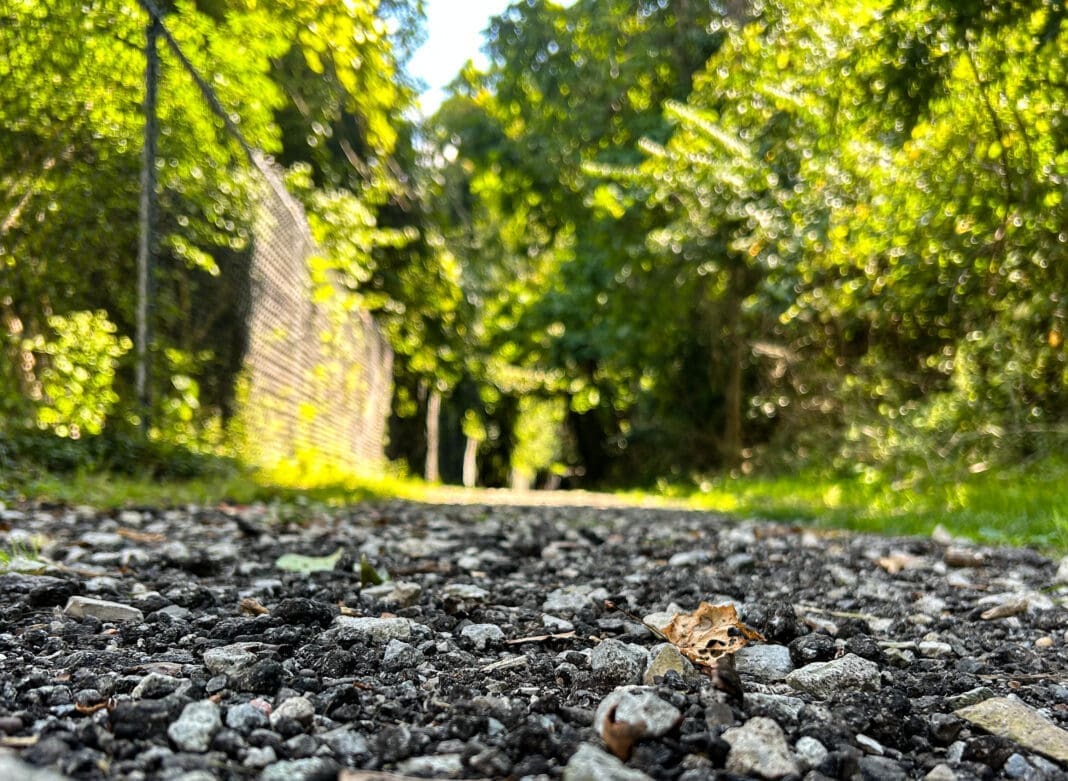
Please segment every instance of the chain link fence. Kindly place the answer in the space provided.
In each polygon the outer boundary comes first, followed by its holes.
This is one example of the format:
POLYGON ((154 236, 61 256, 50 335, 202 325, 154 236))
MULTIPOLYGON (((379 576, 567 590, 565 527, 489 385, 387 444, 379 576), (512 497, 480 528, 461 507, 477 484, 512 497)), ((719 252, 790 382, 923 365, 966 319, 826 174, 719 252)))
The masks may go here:
MULTIPOLYGON (((390 404, 393 354, 379 327, 367 312, 340 308, 314 296, 309 260, 317 251, 302 205, 287 191, 280 168, 246 143, 230 113, 224 110, 208 81, 191 64, 171 36, 152 0, 140 0, 142 6, 155 21, 160 35, 196 83, 208 107, 222 119, 226 130, 245 151, 256 200, 249 262, 229 264, 230 279, 221 280, 220 290, 233 310, 229 321, 238 323, 239 333, 231 335, 231 350, 236 346, 239 366, 232 380, 237 383, 235 416, 240 422, 244 452, 253 461, 267 466, 285 459, 305 459, 364 470, 376 467, 384 460, 386 425, 390 404)), ((151 60, 151 27, 147 57, 151 60)), ((152 117, 146 117, 146 127, 151 127, 152 117)))
POLYGON ((244 311, 248 332, 239 410, 253 457, 262 462, 310 453, 333 462, 373 465, 383 460, 385 426, 390 407, 392 351, 373 319, 365 312, 341 312, 327 305, 313 303, 308 259, 316 250, 300 204, 287 192, 277 168, 256 153, 253 162, 261 180, 251 262, 243 299, 237 304, 244 311))

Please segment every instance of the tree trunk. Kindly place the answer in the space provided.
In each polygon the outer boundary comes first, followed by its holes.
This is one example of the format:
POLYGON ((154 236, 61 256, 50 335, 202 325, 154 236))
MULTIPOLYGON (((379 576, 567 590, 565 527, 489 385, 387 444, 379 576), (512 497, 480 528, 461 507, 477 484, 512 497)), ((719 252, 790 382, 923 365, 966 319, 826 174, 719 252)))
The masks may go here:
POLYGON ((736 270, 731 272, 731 284, 728 293, 728 356, 729 364, 724 399, 725 415, 722 452, 725 467, 735 467, 741 461, 742 439, 743 376, 746 347, 746 341, 742 331, 740 289, 740 272, 736 270))
POLYGON ((464 487, 471 488, 475 486, 477 482, 477 455, 479 443, 477 439, 467 436, 464 454, 462 472, 462 482, 464 487))
POLYGON ((440 437, 441 394, 435 389, 431 389, 428 395, 426 425, 426 436, 427 448, 424 477, 427 482, 435 483, 440 481, 439 459, 440 437))

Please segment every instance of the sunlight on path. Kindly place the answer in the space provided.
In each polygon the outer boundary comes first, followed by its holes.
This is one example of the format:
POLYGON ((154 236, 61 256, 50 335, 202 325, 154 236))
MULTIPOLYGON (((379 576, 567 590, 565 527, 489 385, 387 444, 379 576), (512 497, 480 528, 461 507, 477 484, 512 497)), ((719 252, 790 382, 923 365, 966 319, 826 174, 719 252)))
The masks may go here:
POLYGON ((463 488, 447 486, 438 486, 425 489, 425 501, 429 503, 463 505, 479 504, 511 506, 548 506, 571 507, 615 508, 641 507, 667 509, 695 509, 684 501, 666 499, 661 497, 612 494, 580 490, 536 491, 517 491, 506 489, 463 488))

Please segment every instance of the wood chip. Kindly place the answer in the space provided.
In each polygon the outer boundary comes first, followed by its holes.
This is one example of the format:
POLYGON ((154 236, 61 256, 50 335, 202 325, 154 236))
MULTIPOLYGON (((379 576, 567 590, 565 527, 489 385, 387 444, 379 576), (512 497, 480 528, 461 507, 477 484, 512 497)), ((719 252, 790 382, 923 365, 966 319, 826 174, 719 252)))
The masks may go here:
POLYGON ((30 736, 6 736, 0 737, 0 747, 13 748, 26 748, 35 745, 39 739, 39 735, 32 735, 30 736))
POLYGON ((519 655, 521 656, 511 657, 497 661, 480 668, 482 672, 496 671, 525 666, 529 661, 527 655, 519 655))
POLYGON ((118 535, 134 542, 149 544, 155 544, 164 542, 167 538, 163 534, 157 533, 148 533, 124 527, 120 527, 115 531, 118 535))
POLYGON ((985 564, 985 557, 981 552, 959 547, 948 547, 945 552, 943 558, 944 563, 948 566, 962 568, 971 568, 980 567, 985 564))
POLYGON ((983 612, 979 617, 983 620, 992 620, 1005 618, 1017 615, 1026 612, 1028 605, 1028 601, 1026 598, 997 605, 983 612))
POLYGON ((575 637, 575 631, 562 633, 548 634, 519 638, 506 641, 506 645, 513 645, 525 643, 538 643, 553 640, 567 639, 575 637))

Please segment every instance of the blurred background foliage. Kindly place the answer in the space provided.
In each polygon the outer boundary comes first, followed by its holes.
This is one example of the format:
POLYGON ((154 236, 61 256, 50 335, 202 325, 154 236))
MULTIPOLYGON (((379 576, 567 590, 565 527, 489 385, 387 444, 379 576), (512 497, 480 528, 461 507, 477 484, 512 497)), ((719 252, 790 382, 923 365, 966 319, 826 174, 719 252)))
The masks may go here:
MULTIPOLYGON (((489 67, 466 66, 437 113, 420 121, 405 63, 420 41, 421 0, 233 2, 172 0, 164 20, 250 140, 282 163, 322 248, 314 272, 344 282, 344 306, 372 311, 396 351, 389 455, 414 473, 464 484, 585 487, 712 485, 705 478, 816 469, 878 485, 910 486, 927 474, 975 474, 1030 462, 1060 463, 1068 432, 1068 354, 1064 342, 1068 284, 1068 34, 1064 4, 1055 0, 868 0, 857 2, 654 0, 520 0, 491 22, 486 38, 489 67)), ((196 471, 196 454, 229 455, 240 353, 224 306, 227 277, 247 261, 252 208, 240 153, 168 50, 162 51, 160 199, 163 236, 158 290, 155 428, 147 444, 137 434, 129 338, 133 329, 144 14, 134 0, 101 0, 73 5, 0 0, 0 466, 25 456, 49 466, 196 471)))

